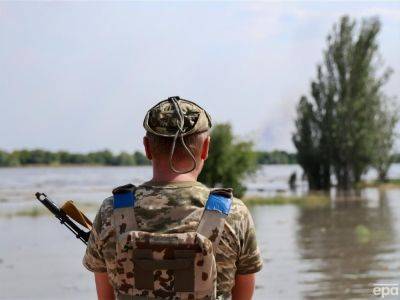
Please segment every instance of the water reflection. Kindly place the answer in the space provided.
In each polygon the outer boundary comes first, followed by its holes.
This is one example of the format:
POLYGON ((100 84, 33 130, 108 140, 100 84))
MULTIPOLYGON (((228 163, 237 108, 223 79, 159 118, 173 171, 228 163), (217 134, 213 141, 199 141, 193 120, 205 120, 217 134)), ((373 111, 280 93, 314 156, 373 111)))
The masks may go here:
POLYGON ((399 282, 398 268, 399 252, 396 230, 394 223, 396 219, 393 215, 393 209, 385 191, 365 190, 346 199, 345 195, 337 195, 331 206, 323 208, 301 208, 298 217, 298 226, 297 242, 303 265, 301 269, 300 283, 303 287, 303 299, 365 299, 372 296, 372 284, 380 282, 399 282))

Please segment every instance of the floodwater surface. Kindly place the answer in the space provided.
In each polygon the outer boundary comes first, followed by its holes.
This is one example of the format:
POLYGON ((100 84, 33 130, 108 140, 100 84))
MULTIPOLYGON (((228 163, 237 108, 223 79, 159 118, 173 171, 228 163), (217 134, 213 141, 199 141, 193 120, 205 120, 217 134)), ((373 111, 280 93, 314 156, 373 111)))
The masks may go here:
MULTIPOLYGON (((385 284, 399 285, 400 278, 400 189, 381 190, 374 188, 361 190, 358 197, 333 199, 329 205, 310 207, 291 205, 257 206, 249 207, 257 228, 257 236, 264 262, 264 267, 257 277, 257 285, 254 299, 289 299, 383 299, 373 295, 373 288, 385 284)), ((86 247, 51 216, 45 215, 34 217, 14 215, 22 210, 28 210, 39 205, 32 196, 37 191, 44 191, 58 203, 72 198, 78 202, 93 205, 88 215, 93 219, 95 210, 115 186, 129 182, 137 184, 149 178, 152 170, 148 167, 94 168, 76 167, 70 168, 22 168, 0 169, 0 299, 96 299, 93 275, 82 266, 81 261, 86 247)), ((263 195, 307 193, 307 189, 299 182, 297 191, 288 191, 287 179, 294 170, 300 178, 301 172, 299 166, 265 166, 254 176, 247 179, 248 193, 263 195)), ((400 177, 400 165, 394 165, 390 171, 391 178, 400 177)), ((399 299, 393 295, 384 299, 399 299)), ((366 176, 371 179, 375 174, 371 173, 366 176)))

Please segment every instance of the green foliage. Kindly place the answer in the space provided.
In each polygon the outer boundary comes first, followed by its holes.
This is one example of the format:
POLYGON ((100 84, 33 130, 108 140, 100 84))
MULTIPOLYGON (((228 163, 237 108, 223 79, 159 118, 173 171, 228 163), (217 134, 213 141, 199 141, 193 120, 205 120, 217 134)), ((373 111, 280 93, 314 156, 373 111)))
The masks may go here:
POLYGON ((230 124, 218 124, 213 129, 211 133, 211 142, 209 156, 199 177, 199 180, 209 186, 214 187, 229 187, 233 188, 235 197, 242 197, 247 189, 245 187, 241 182, 247 174, 254 172, 257 167, 257 157, 256 152, 253 151, 253 145, 251 142, 235 141, 230 124))
POLYGON ((393 103, 389 107, 383 104, 383 106, 376 116, 376 123, 379 130, 376 131, 375 141, 373 150, 374 156, 372 164, 378 172, 378 179, 383 182, 387 181, 387 175, 390 165, 394 161, 395 157, 392 152, 395 141, 396 134, 395 133, 395 127, 399 120, 399 111, 397 107, 393 103))
POLYGON ((270 152, 264 151, 258 151, 256 152, 257 158, 257 163, 260 164, 296 164, 297 162, 296 154, 292 153, 289 153, 285 151, 277 150, 275 150, 270 152))
POLYGON ((380 23, 377 18, 364 19, 357 34, 356 29, 356 23, 345 16, 340 21, 334 28, 327 40, 328 47, 324 54, 323 64, 317 66, 317 77, 311 84, 311 99, 302 95, 297 108, 296 130, 293 136, 293 140, 298 152, 298 161, 305 171, 311 189, 328 189, 331 185, 331 176, 335 176, 339 188, 348 189, 361 180, 361 176, 371 166, 379 167, 384 174, 390 164, 391 151, 393 144, 393 132, 394 126, 397 122, 396 114, 390 112, 387 108, 387 98, 382 91, 382 87, 389 77, 391 72, 388 68, 378 75, 379 68, 382 64, 378 59, 378 51, 377 36, 380 30, 380 23))
POLYGON ((0 166, 9 166, 10 159, 10 155, 6 152, 2 151, 0 151, 0 166))
POLYGON ((114 165, 118 165, 131 166, 136 164, 135 158, 134 155, 132 155, 126 152, 121 152, 120 154, 115 157, 114 162, 113 160, 114 165))
POLYGON ((147 165, 151 164, 147 157, 142 153, 138 151, 136 151, 133 155, 135 161, 137 165, 147 165))
POLYGON ((393 163, 400 163, 400 153, 396 153, 395 155, 394 153, 391 157, 393 163))
POLYGON ((12 152, 8 152, 0 150, 0 167, 20 166, 29 165, 63 165, 67 164, 78 165, 84 164, 89 165, 126 166, 141 165, 150 165, 151 163, 144 154, 137 152, 131 154, 126 152, 122 152, 116 155, 108 150, 93 152, 86 154, 76 153, 72 153, 65 151, 54 152, 38 149, 33 150, 17 150, 12 152))

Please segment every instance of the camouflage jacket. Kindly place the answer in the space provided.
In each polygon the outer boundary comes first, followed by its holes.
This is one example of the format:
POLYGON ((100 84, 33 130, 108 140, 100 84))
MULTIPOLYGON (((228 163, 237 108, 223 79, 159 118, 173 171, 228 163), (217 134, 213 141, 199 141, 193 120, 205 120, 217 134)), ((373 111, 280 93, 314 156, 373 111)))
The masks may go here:
MULTIPOLYGON (((146 183, 138 187, 135 193, 136 198, 135 215, 138 225, 142 231, 165 233, 174 233, 196 231, 199 219, 193 220, 188 217, 193 211, 201 209, 205 204, 209 194, 209 188, 197 182, 179 182, 162 184, 146 183)), ((247 208, 241 200, 234 198, 230 212, 226 220, 224 230, 216 252, 217 272, 217 289, 220 299, 229 299, 235 282, 235 274, 251 274, 259 271, 262 266, 262 259, 257 244, 253 220, 247 208)), ((112 286, 116 287, 115 261, 116 245, 115 230, 112 225, 111 218, 113 207, 113 197, 108 197, 102 204, 95 218, 94 225, 83 261, 84 267, 93 272, 107 272, 112 286)))

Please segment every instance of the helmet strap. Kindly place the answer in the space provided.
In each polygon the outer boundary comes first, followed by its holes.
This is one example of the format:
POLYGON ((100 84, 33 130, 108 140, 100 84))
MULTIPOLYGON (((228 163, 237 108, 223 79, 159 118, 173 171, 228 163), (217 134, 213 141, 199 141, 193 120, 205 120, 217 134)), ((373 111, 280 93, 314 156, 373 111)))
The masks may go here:
POLYGON ((178 116, 178 121, 177 130, 174 136, 173 142, 171 148, 169 159, 169 166, 172 171, 179 174, 185 174, 193 171, 197 167, 197 163, 195 157, 193 153, 186 144, 184 140, 183 134, 184 124, 184 118, 183 113, 180 106, 179 106, 177 98, 173 97, 169 98, 169 99, 172 103, 178 116), (186 170, 178 170, 174 167, 173 162, 173 154, 174 154, 178 137, 180 137, 180 140, 183 146, 189 155, 193 163, 192 167, 190 169, 186 170))

